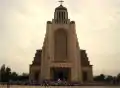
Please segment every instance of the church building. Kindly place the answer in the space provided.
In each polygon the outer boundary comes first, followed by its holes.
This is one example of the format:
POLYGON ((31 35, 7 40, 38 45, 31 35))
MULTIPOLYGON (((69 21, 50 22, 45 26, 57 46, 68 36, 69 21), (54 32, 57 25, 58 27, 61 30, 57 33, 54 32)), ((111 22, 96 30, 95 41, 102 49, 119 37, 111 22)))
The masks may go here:
POLYGON ((42 49, 40 49, 36 50, 36 53, 33 61, 31 65, 30 63, 29 72, 30 72, 29 79, 30 82, 35 82, 39 83, 45 80, 50 80, 57 81, 58 79, 63 80, 65 80, 69 82, 78 82, 82 83, 87 82, 92 82, 93 80, 93 73, 92 66, 89 61, 87 55, 86 50, 82 50, 79 45, 78 40, 76 33, 75 21, 71 21, 68 17, 68 11, 66 7, 65 8, 62 4, 56 8, 55 7, 54 18, 52 21, 47 21, 46 26, 46 32, 42 49))

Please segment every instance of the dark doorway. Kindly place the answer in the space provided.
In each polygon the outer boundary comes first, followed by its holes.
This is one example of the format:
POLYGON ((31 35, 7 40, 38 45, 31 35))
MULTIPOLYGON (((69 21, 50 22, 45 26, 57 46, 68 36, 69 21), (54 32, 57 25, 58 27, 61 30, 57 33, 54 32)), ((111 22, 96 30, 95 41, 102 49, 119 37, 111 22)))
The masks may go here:
POLYGON ((53 74, 52 74, 54 82, 55 81, 59 80, 58 79, 62 80, 66 80, 66 81, 70 80, 70 68, 53 68, 51 69, 53 74))
POLYGON ((85 71, 83 71, 83 81, 86 82, 88 77, 87 74, 87 72, 85 71))
POLYGON ((36 83, 38 83, 39 79, 39 72, 35 72, 34 77, 36 83))

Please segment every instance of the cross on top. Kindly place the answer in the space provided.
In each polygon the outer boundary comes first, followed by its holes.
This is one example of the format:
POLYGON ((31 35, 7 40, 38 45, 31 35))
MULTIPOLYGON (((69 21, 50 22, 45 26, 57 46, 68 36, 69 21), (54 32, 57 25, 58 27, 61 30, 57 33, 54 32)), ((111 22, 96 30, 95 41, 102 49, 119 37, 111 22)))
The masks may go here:
POLYGON ((59 1, 62 6, 62 3, 65 1, 61 0, 59 1))

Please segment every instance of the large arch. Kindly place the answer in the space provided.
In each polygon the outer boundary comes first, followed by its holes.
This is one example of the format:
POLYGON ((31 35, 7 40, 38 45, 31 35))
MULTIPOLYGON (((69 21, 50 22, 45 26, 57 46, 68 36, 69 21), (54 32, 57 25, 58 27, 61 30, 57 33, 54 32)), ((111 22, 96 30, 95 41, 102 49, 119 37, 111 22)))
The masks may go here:
POLYGON ((54 55, 55 53, 54 57, 55 55, 54 59, 55 57, 55 61, 62 61, 60 62, 66 61, 67 57, 67 31, 66 33, 65 29, 59 29, 55 31, 54 36, 54 45, 55 43, 54 48, 54 53, 55 51, 54 55))

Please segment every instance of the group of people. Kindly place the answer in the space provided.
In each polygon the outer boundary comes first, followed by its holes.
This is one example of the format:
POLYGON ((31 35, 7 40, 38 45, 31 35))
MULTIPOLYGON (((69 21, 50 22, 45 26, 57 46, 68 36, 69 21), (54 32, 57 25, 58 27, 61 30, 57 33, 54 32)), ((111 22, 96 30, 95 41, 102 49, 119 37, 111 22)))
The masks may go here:
POLYGON ((67 82, 64 78, 64 80, 61 80, 60 78, 58 79, 56 80, 58 81, 45 81, 44 80, 43 85, 47 86, 50 85, 60 85, 65 84, 63 85, 67 84, 67 82))

